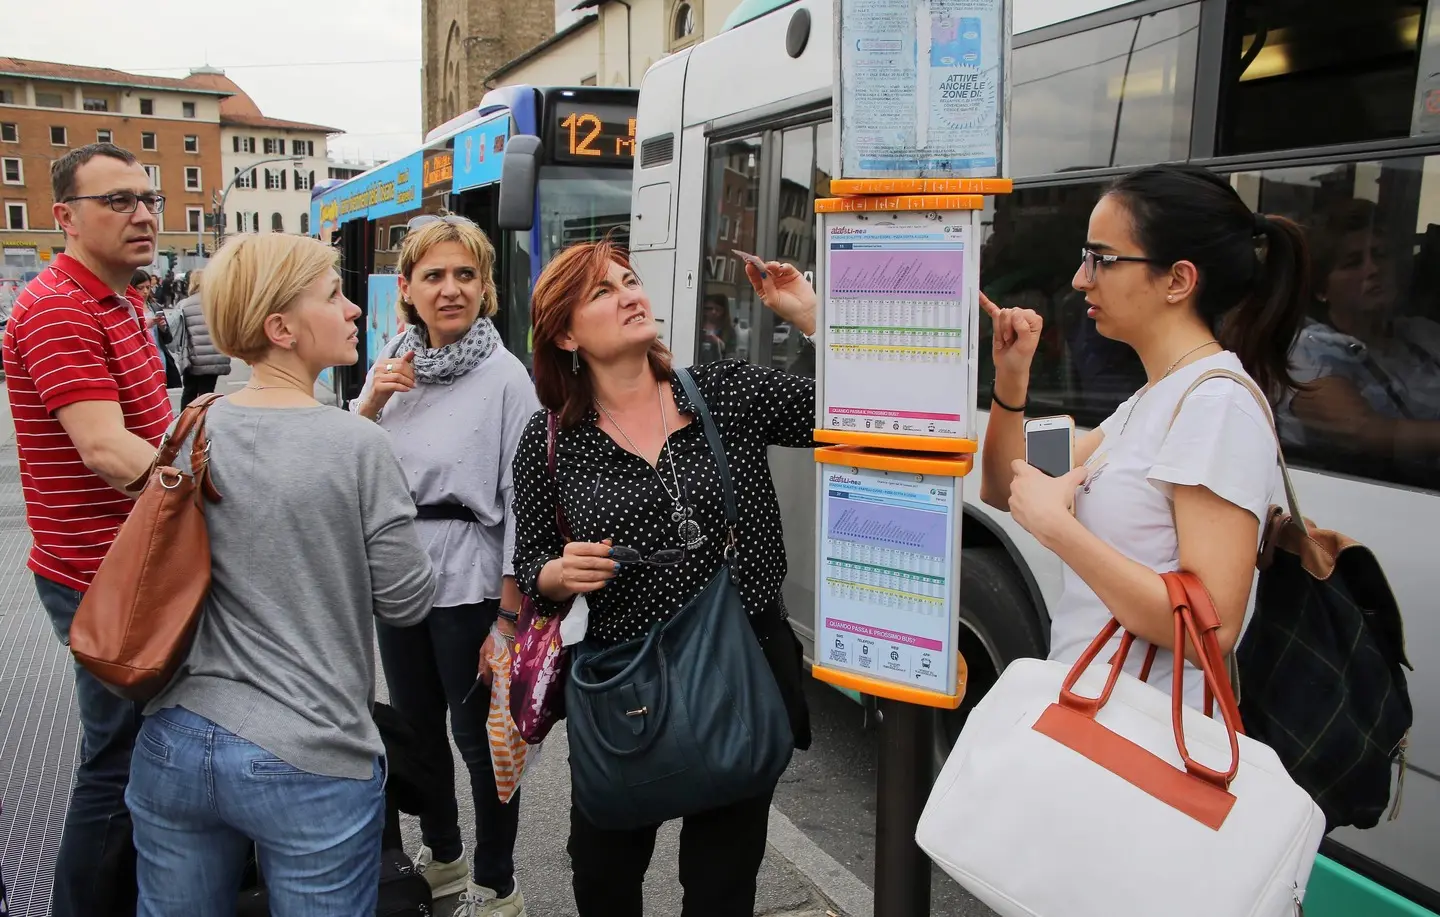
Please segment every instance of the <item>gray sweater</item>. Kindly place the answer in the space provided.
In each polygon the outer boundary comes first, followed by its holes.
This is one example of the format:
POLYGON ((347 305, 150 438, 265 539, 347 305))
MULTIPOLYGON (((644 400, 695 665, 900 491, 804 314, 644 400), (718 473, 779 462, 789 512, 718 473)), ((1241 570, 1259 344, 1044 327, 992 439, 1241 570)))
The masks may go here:
POLYGON ((427 616, 435 587, 431 565, 415 534, 413 506, 386 435, 370 422, 330 407, 280 409, 237 406, 225 399, 210 409, 207 419, 213 480, 224 499, 205 508, 211 550, 212 584, 192 650, 173 682, 146 709, 146 714, 181 705, 309 773, 368 780, 383 746, 371 716, 375 688, 374 619, 405 627, 427 616))
MULTIPOLYGON (((502 576, 513 575, 515 528, 512 512, 513 488, 511 468, 522 431, 540 405, 525 366, 505 348, 499 347, 476 367, 447 385, 418 383, 411 392, 393 395, 383 409, 379 425, 389 433, 415 505, 459 503, 473 511, 479 523, 442 519, 419 519, 415 525, 437 573, 436 607, 451 607, 500 598, 502 576)), ((405 337, 401 335, 383 346, 358 398, 350 403, 356 412, 369 396, 375 370, 393 356, 405 337)))
POLYGON ((192 375, 206 375, 221 376, 231 372, 231 358, 220 352, 213 342, 209 328, 203 313, 200 294, 196 294, 182 301, 178 307, 183 311, 188 340, 188 365, 185 371, 192 375))

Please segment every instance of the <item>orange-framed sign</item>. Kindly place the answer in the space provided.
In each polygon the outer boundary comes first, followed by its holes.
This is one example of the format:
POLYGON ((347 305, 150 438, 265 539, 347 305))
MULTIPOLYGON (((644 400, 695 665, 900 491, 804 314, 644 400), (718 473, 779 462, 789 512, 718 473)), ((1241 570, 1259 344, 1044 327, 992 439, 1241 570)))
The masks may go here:
POLYGON ((895 454, 844 446, 816 449, 817 474, 816 641, 814 675, 821 680, 876 696, 950 709, 958 706, 964 694, 965 665, 957 650, 964 478, 973 466, 973 455, 895 454))

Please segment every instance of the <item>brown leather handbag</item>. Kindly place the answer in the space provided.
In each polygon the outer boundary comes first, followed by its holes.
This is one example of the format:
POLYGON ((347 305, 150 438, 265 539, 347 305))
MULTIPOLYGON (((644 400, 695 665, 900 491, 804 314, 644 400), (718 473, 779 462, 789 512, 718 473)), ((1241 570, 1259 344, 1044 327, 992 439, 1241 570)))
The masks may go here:
POLYGON ((187 656, 211 582, 210 548, 202 500, 221 501, 209 473, 205 413, 220 396, 211 394, 197 399, 183 411, 174 429, 164 439, 148 472, 133 485, 142 487, 134 508, 118 533, 79 606, 71 628, 70 648, 77 661, 118 696, 143 703, 160 694, 187 656), (193 430, 190 474, 173 467, 180 449, 193 430))

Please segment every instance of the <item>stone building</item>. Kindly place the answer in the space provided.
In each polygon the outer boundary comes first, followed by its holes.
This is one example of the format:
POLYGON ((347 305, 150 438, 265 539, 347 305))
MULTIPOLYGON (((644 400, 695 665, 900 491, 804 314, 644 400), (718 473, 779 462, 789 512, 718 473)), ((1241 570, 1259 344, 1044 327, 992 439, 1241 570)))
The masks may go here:
POLYGON ((555 0, 422 0, 422 103, 423 131, 427 131, 478 104, 486 91, 486 78, 499 67, 550 37, 555 31, 555 0))

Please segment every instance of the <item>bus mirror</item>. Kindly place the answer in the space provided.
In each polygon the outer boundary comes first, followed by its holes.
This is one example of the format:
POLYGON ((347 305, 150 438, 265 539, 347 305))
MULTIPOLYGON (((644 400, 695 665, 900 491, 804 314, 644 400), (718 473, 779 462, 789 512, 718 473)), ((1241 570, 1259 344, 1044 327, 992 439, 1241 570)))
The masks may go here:
POLYGON ((528 231, 533 227, 539 154, 541 143, 538 137, 520 134, 510 138, 504 151, 498 200, 497 222, 500 230, 528 231))

